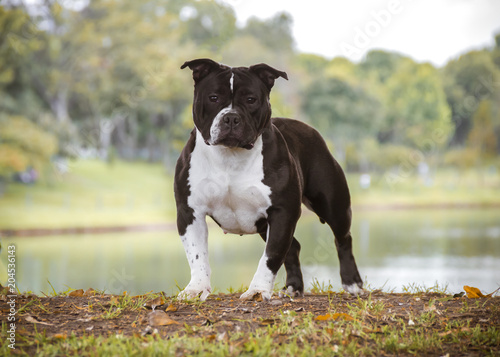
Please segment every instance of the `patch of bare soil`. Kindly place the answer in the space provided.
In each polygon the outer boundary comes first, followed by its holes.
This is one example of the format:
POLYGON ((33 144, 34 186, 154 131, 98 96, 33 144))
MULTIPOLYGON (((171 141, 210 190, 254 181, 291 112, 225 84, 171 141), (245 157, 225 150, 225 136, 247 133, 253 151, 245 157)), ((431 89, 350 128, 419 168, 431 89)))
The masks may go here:
MULTIPOLYGON (((418 325, 430 334, 437 332, 438 336, 445 337, 457 329, 466 332, 474 328, 486 331, 492 327, 499 331, 500 325, 500 297, 488 297, 473 299, 433 293, 407 294, 386 293, 375 291, 359 299, 342 293, 320 294, 307 294, 303 297, 291 299, 274 297, 270 302, 260 301, 241 301, 238 294, 226 294, 212 295, 204 302, 196 301, 182 302, 161 293, 138 296, 99 294, 90 289, 85 292, 78 290, 64 296, 43 297, 34 295, 0 295, 0 309, 2 321, 8 323, 6 318, 12 310, 12 298, 15 302, 16 341, 21 345, 13 352, 21 350, 28 354, 35 353, 37 348, 36 339, 43 333, 47 343, 64 339, 73 334, 77 336, 105 336, 118 335, 141 337, 153 334, 160 338, 193 334, 210 339, 225 333, 244 332, 254 332, 280 322, 283 315, 292 313, 298 319, 307 316, 320 328, 328 329, 337 321, 361 321, 362 330, 352 336, 370 345, 370 337, 387 331, 386 326, 394 325, 411 327, 418 325), (429 317, 424 322, 422 316, 429 317)), ((472 334, 463 333, 464 340, 459 343, 450 342, 446 350, 450 355, 468 353, 482 355, 481 346, 474 345, 466 340, 472 334)), ((495 351, 500 355, 499 338, 494 342, 489 341, 488 352, 495 351)), ((441 351, 426 351, 433 354, 441 351)), ((281 340, 287 336, 277 336, 281 340)))

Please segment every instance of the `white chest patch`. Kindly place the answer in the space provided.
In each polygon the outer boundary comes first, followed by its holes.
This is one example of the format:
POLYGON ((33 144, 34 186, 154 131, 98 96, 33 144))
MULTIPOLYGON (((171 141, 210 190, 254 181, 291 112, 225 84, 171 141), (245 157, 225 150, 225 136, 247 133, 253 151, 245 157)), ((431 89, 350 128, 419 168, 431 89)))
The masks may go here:
POLYGON ((267 210, 271 204, 271 189, 262 182, 264 176, 263 167, 262 140, 260 136, 252 150, 240 149, 232 149, 221 146, 209 146, 204 143, 201 134, 197 131, 196 145, 191 155, 189 178, 189 184, 191 193, 187 203, 195 211, 195 215, 210 215, 220 224, 224 231, 237 234, 249 234, 256 233, 255 223, 260 219, 267 217, 267 210))

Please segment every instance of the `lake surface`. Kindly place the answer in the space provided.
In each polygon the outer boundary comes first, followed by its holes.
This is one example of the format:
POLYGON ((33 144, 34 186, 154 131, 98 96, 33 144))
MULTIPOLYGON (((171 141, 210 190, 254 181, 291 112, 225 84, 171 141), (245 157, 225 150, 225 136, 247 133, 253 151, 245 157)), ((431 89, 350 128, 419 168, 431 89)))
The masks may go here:
MULTIPOLYGON (((417 210, 355 211, 352 230, 355 257, 361 274, 369 287, 398 292, 412 286, 431 287, 437 283, 441 287, 447 286, 449 292, 460 292, 464 285, 475 286, 488 294, 500 286, 500 209, 459 210, 417 210)), ((167 232, 121 233, 1 239, 2 249, 0 256, 0 281, 4 286, 7 279, 7 245, 16 244, 16 279, 20 290, 50 294, 53 286, 56 292, 89 287, 113 293, 141 294, 152 290, 175 294, 189 282, 189 269, 180 240, 174 231, 167 232)), ((216 225, 210 225, 209 249, 212 272, 212 289, 223 292, 249 285, 265 246, 259 236, 224 235, 216 225)), ((332 286, 337 291, 341 289, 338 260, 331 231, 312 214, 304 212, 295 234, 302 246, 301 259, 306 288, 311 288, 313 281, 332 286)), ((284 284, 285 275, 282 267, 277 280, 280 287, 284 284)))

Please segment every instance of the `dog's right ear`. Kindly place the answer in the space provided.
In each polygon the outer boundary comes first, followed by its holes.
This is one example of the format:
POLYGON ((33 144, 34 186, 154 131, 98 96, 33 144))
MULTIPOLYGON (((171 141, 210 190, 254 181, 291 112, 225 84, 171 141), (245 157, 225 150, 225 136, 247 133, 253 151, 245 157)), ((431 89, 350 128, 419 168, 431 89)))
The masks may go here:
POLYGON ((189 67, 193 72, 193 78, 196 84, 200 81, 213 71, 215 70, 229 68, 226 66, 218 63, 210 59, 204 58, 200 59, 197 59, 185 62, 180 68, 183 69, 189 67))

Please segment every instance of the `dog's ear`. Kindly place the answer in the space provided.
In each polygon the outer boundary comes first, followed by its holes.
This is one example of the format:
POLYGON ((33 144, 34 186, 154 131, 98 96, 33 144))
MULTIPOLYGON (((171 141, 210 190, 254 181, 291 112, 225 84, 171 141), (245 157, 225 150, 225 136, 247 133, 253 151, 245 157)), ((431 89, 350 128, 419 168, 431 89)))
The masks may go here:
POLYGON ((253 72, 259 76, 259 77, 264 83, 269 90, 273 87, 275 79, 281 77, 288 80, 286 72, 280 71, 266 64, 262 63, 261 64, 257 64, 249 67, 249 70, 253 72))
POLYGON ((188 66, 193 72, 193 78, 196 84, 200 81, 213 71, 216 70, 225 69, 229 68, 227 66, 220 64, 210 59, 204 58, 201 59, 197 59, 185 62, 180 68, 183 69, 188 66))

